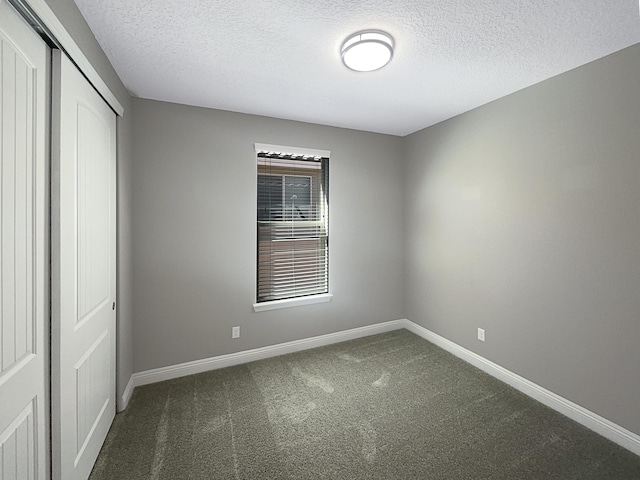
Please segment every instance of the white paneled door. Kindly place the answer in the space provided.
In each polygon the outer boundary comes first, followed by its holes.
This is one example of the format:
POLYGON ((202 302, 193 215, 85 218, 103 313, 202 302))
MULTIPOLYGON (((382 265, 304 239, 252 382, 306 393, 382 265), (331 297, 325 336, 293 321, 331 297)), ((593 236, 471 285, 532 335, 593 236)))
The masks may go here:
POLYGON ((116 206, 116 115, 65 55, 55 50, 53 54, 52 209, 52 433, 53 478, 57 480, 84 480, 88 478, 115 414, 115 392, 116 206))
POLYGON ((46 161, 49 53, 48 47, 7 2, 0 2, 0 279, 1 286, 0 301, 0 480, 46 479, 48 455, 46 440, 48 401, 46 387, 48 364, 48 273, 46 269, 47 225, 47 165, 46 161))

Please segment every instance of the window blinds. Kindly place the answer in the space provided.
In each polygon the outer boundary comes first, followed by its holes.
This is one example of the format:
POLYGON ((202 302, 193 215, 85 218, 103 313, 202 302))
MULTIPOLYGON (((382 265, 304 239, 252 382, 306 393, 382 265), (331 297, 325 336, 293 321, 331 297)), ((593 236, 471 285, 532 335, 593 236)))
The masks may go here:
POLYGON ((287 299, 317 294, 328 293, 328 157, 265 151, 257 151, 257 302, 287 299))

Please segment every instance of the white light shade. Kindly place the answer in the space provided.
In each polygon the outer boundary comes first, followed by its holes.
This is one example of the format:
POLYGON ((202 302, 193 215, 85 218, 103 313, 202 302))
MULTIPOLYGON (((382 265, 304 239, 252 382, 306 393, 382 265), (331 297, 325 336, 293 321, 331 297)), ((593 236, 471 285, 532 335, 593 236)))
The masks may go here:
POLYGON ((361 72, 367 72, 376 70, 385 66, 391 59, 393 55, 393 41, 392 37, 384 32, 371 30, 356 33, 347 38, 343 44, 341 49, 341 53, 344 64, 350 69, 361 72))

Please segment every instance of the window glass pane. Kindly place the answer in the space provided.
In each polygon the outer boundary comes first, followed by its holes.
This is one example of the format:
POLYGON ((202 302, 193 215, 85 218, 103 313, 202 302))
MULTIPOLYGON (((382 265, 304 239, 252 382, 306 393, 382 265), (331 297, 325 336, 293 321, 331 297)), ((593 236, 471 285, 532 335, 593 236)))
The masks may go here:
POLYGON ((257 209, 258 221, 268 221, 281 220, 283 207, 282 203, 283 187, 283 177, 280 175, 274 175, 258 174, 258 192, 257 209))
POLYGON ((301 176, 285 175, 285 189, 284 193, 286 213, 286 218, 294 220, 311 220, 311 177, 301 176))

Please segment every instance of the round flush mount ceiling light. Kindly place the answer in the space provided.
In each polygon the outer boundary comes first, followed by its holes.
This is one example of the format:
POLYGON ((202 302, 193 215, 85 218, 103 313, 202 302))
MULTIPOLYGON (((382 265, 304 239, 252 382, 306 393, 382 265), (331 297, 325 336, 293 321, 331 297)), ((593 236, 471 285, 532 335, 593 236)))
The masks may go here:
POLYGON ((377 70, 385 66, 391 59, 393 55, 394 43, 393 38, 388 34, 382 31, 374 30, 367 30, 358 32, 348 37, 343 44, 341 48, 341 54, 343 62, 350 69, 361 72, 367 72, 377 70))

